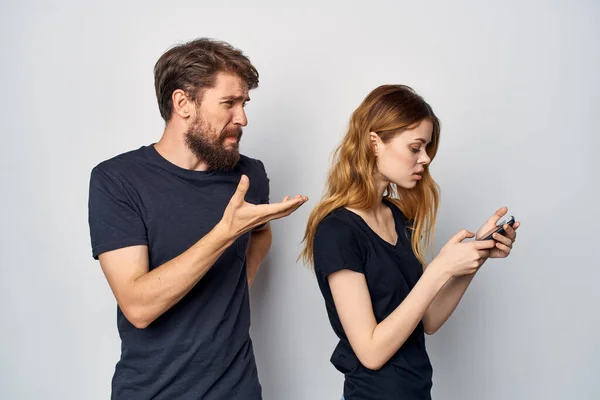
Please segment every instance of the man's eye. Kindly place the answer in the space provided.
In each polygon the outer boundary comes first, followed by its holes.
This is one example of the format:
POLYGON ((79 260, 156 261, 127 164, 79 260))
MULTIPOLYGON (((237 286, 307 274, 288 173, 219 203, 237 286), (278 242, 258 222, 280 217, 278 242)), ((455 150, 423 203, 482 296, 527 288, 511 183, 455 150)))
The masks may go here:
POLYGON ((232 106, 233 105, 233 101, 224 101, 223 104, 225 104, 229 106, 232 106))

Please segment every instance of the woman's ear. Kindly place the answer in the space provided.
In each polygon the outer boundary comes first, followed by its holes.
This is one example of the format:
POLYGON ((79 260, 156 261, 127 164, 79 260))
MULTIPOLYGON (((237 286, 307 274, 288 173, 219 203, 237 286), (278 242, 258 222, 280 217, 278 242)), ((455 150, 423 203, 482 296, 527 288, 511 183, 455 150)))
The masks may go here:
POLYGON ((379 156, 379 151, 381 144, 382 144, 381 139, 378 134, 374 132, 370 132, 370 140, 373 152, 374 152, 375 156, 379 156))

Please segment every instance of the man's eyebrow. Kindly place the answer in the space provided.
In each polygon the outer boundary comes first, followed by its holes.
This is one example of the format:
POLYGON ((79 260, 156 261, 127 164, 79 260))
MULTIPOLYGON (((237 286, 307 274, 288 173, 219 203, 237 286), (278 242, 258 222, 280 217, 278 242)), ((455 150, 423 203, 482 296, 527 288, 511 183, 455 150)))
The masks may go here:
POLYGON ((243 101, 247 102, 250 101, 250 97, 246 96, 225 96, 220 99, 222 100, 228 100, 239 101, 243 101))

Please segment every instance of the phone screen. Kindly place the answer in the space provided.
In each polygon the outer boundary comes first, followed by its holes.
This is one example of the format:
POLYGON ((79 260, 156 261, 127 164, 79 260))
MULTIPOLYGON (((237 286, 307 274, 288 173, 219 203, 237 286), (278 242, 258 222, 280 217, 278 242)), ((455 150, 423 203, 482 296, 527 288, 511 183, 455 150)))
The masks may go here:
POLYGON ((511 217, 500 220, 495 227, 483 235, 477 240, 488 240, 493 239, 492 236, 493 233, 498 232, 503 235, 504 231, 503 225, 508 224, 512 226, 514 223, 514 218, 512 215, 511 217))

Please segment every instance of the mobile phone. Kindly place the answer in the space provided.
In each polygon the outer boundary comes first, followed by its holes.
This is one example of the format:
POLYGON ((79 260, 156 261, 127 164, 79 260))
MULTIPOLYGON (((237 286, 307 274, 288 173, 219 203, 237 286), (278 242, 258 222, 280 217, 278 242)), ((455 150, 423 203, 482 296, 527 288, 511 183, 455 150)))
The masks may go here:
POLYGON ((514 216, 509 216, 511 217, 507 219, 503 219, 497 223, 496 227, 495 227, 482 236, 480 240, 484 241, 493 239, 492 235, 495 233, 498 233, 502 235, 506 232, 505 231, 503 227, 506 223, 510 226, 514 226, 515 220, 514 216))

